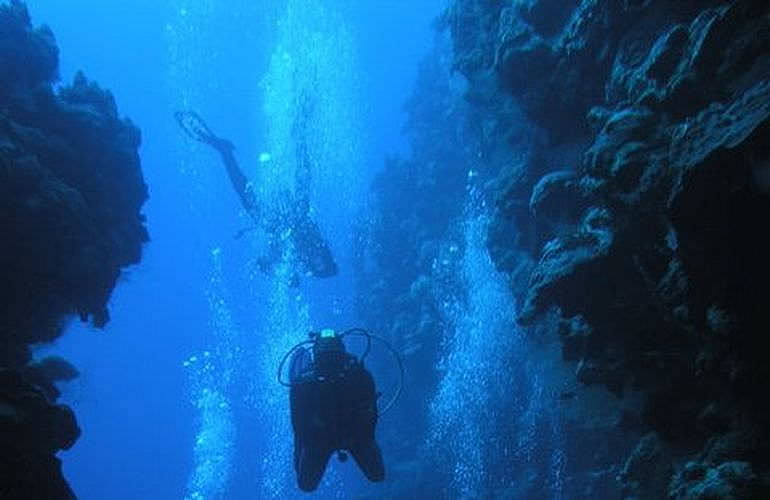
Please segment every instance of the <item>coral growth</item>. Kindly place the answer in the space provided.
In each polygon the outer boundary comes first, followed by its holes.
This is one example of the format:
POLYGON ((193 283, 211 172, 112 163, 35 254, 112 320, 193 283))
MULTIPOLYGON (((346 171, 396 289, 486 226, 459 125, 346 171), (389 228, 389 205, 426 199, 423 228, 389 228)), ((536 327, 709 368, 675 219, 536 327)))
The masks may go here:
POLYGON ((642 481, 638 498, 717 498, 705 492, 724 491, 724 498, 756 498, 767 475, 767 427, 770 411, 763 389, 770 375, 762 353, 766 352, 762 290, 770 277, 767 242, 758 233, 770 223, 770 202, 767 179, 770 131, 770 6, 760 1, 644 2, 584 1, 565 9, 563 3, 542 0, 495 2, 456 0, 448 14, 455 44, 457 67, 469 78, 469 94, 487 92, 483 101, 514 101, 549 138, 530 155, 529 170, 540 172, 540 177, 517 176, 499 197, 497 221, 488 243, 501 270, 514 271, 513 253, 525 248, 536 262, 526 289, 514 290, 526 299, 519 319, 531 325, 553 307, 564 318, 560 332, 565 360, 576 361, 576 378, 586 384, 602 384, 620 397, 630 391, 644 396, 639 418, 679 455, 692 457, 726 435, 751 433, 756 439, 739 453, 735 449, 692 469, 703 470, 697 481, 680 468, 668 475, 677 479, 666 494, 660 479, 642 481), (573 146, 572 169, 549 159, 549 151, 573 146))
POLYGON ((120 118, 112 95, 78 73, 73 83, 55 91, 54 84, 58 78, 58 50, 52 33, 47 27, 33 28, 26 6, 17 0, 0 7, 0 224, 3 234, 0 249, 1 310, 0 315, 0 434, 4 452, 0 460, 0 492, 19 494, 27 498, 67 498, 71 495, 54 454, 73 445, 79 433, 72 411, 54 403, 59 394, 54 382, 77 377, 77 369, 57 357, 32 363, 30 346, 57 339, 68 319, 75 315, 99 328, 109 321, 108 300, 124 267, 140 262, 142 245, 149 239, 140 210, 147 197, 138 155, 140 131, 128 121, 120 118))

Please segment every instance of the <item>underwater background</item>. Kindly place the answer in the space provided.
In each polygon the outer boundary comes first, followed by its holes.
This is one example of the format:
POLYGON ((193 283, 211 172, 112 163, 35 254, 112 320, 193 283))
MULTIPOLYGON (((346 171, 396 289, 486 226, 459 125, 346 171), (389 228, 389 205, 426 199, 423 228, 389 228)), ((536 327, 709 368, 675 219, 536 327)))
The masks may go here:
POLYGON ((331 0, 137 0, 130 2, 29 0, 0 3, 0 277, 3 283, 0 366, 0 498, 228 499, 255 498, 414 499, 715 499, 770 498, 770 444, 763 284, 770 278, 765 231, 770 220, 770 6, 761 1, 585 0, 422 0, 418 2, 331 0), (312 331, 364 327, 392 344, 404 365, 404 379, 389 351, 376 344, 367 361, 385 402, 401 395, 376 428, 387 470, 384 483, 369 483, 353 461, 331 460, 318 490, 305 494, 296 487, 288 392, 275 378, 283 355, 312 331), (297 118, 306 118, 307 150, 312 162, 309 206, 339 265, 338 276, 290 281, 297 264, 289 251, 271 275, 259 269, 268 239, 241 204, 215 152, 184 134, 173 117, 180 110, 196 110, 217 134, 232 141, 238 161, 266 207, 280 203, 278 192, 295 189, 297 118))

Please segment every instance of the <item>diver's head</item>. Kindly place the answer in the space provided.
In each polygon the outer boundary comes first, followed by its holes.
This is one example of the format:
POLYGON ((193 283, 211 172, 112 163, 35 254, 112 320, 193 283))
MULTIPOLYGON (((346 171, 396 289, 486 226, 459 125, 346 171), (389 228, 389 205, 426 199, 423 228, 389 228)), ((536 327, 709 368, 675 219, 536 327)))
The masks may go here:
POLYGON ((313 354, 315 366, 319 375, 324 376, 330 376, 338 373, 345 366, 349 359, 349 357, 342 339, 334 330, 329 329, 325 329, 315 334, 315 342, 313 346, 313 354))

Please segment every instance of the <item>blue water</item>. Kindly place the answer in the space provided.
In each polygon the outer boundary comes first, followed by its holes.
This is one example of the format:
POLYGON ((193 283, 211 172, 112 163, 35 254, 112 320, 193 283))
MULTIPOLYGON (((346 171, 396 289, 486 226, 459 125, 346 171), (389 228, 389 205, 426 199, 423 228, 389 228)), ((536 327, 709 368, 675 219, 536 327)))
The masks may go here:
MULTIPOLYGON (((83 375, 64 389, 64 402, 73 405, 84 434, 72 450, 62 453, 65 474, 80 499, 190 498, 377 498, 383 486, 367 483, 352 463, 331 462, 320 488, 312 495, 299 495, 291 466, 291 433, 285 389, 275 382, 275 368, 282 354, 313 328, 356 325, 351 257, 353 223, 365 214, 368 186, 387 154, 410 154, 401 130, 405 118, 402 105, 411 92, 420 59, 428 53, 434 36, 430 25, 445 1, 266 0, 262 1, 166 0, 119 2, 72 0, 65 2, 32 1, 29 5, 34 24, 50 24, 60 47, 62 80, 66 82, 80 69, 115 94, 121 113, 142 128, 141 159, 150 197, 144 209, 151 238, 140 265, 126 272, 110 303, 112 319, 103 332, 73 322, 54 350, 72 361, 83 375), (251 225, 214 153, 184 137, 171 116, 178 109, 197 109, 215 131, 237 144, 237 158, 265 202, 273 202, 281 189, 293 189, 292 118, 297 112, 296 94, 309 87, 322 96, 310 122, 312 152, 321 168, 313 174, 312 206, 340 264, 340 275, 331 280, 307 281, 300 289, 287 287, 290 260, 270 279, 255 269, 263 238, 256 230, 237 240, 232 235, 251 225)), ((495 470, 495 462, 504 449, 512 462, 540 467, 536 425, 550 426, 547 474, 556 499, 564 460, 559 450, 559 417, 543 406, 543 370, 526 361, 526 348, 511 320, 515 306, 504 277, 496 273, 483 243, 489 209, 469 191, 465 200, 465 221, 454 244, 465 250, 455 263, 452 287, 433 290, 449 328, 437 369, 443 374, 436 394, 425 394, 431 431, 425 438, 424 453, 440 453, 453 480, 443 492, 453 498, 475 498, 494 475, 504 490, 513 480, 495 470), (518 443, 498 443, 485 431, 484 420, 494 418, 511 380, 521 389, 512 404, 520 410, 511 423, 522 429, 518 443), (515 373, 495 376, 509 365, 511 352, 520 360, 515 373)), ((386 458, 400 443, 381 442, 386 458)))

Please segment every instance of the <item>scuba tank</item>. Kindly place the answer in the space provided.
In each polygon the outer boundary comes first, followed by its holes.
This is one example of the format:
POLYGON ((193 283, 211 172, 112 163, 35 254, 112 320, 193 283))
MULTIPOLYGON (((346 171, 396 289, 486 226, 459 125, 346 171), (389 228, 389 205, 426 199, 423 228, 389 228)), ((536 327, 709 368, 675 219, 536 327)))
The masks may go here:
POLYGON ((403 364, 400 356, 388 341, 361 328, 352 328, 338 334, 332 329, 323 329, 317 332, 308 332, 309 339, 295 344, 283 357, 278 366, 277 379, 280 384, 290 388, 300 384, 325 380, 324 376, 315 376, 316 361, 320 355, 336 352, 344 353, 345 356, 353 357, 356 363, 362 365, 371 351, 372 339, 382 343, 395 359, 399 370, 399 382, 398 387, 392 399, 378 412, 380 416, 391 409, 403 390, 404 372, 403 364), (348 354, 344 346, 343 339, 348 336, 358 336, 366 339, 366 346, 363 353, 358 357, 348 354), (288 382, 284 377, 284 367, 290 358, 288 370, 288 382))

